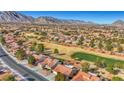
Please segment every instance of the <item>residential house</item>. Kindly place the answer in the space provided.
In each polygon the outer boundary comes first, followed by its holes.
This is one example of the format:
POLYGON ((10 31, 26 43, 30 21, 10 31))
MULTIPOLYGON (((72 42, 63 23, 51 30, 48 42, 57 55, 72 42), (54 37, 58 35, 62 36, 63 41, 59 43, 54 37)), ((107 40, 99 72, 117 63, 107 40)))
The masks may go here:
POLYGON ((51 57, 48 57, 43 60, 45 61, 40 62, 41 67, 43 68, 50 69, 54 69, 57 65, 59 62, 59 60, 50 58, 51 57))
POLYGON ((54 73, 57 74, 59 72, 65 75, 66 76, 66 80, 68 80, 72 78, 77 72, 78 70, 75 68, 70 68, 64 65, 58 64, 55 68, 54 70, 53 68, 54 73))
POLYGON ((99 81, 101 79, 99 77, 91 75, 87 73, 79 71, 77 74, 77 75, 74 76, 72 80, 73 81, 99 81))

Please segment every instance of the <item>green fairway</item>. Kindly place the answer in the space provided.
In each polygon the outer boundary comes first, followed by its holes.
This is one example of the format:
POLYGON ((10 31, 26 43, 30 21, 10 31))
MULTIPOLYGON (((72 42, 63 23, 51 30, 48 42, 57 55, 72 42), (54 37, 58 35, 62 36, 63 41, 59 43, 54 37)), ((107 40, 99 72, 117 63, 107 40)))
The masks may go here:
POLYGON ((82 52, 76 52, 70 56, 72 57, 72 58, 80 61, 83 60, 94 62, 104 62, 108 64, 109 63, 110 64, 114 62, 122 62, 120 63, 124 64, 124 61, 110 58, 103 57, 95 55, 82 52))

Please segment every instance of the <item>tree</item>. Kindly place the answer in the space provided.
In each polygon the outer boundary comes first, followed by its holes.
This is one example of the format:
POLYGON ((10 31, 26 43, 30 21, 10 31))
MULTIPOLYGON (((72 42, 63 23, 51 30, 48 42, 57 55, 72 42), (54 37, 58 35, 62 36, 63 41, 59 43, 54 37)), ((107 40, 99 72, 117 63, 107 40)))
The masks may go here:
POLYGON ((10 75, 6 77, 5 76, 4 81, 15 81, 15 77, 12 75, 10 75))
POLYGON ((5 44, 5 40, 3 36, 0 36, 0 42, 1 44, 5 44))
POLYGON ((101 68, 103 68, 107 67, 107 63, 106 65, 105 60, 102 60, 97 57, 97 61, 96 59, 95 65, 101 68))
POLYGON ((108 51, 112 51, 113 49, 113 48, 112 44, 107 44, 106 47, 107 52, 108 51))
POLYGON ((95 65, 101 68, 105 68, 107 66, 105 62, 95 62, 95 65))
POLYGON ((57 54, 59 53, 59 50, 58 49, 54 49, 54 53, 57 54))
POLYGON ((82 35, 80 38, 81 41, 84 41, 84 37, 82 35))
POLYGON ((63 74, 61 73, 59 71, 55 77, 55 81, 65 81, 66 80, 66 76, 63 74))
POLYGON ((33 65, 33 63, 34 65, 36 61, 34 57, 35 56, 30 55, 28 57, 28 63, 33 65))
POLYGON ((23 60, 25 58, 26 54, 24 50, 22 49, 20 49, 16 51, 15 55, 19 60, 23 60))
POLYGON ((114 62, 114 67, 117 68, 123 68, 124 65, 120 62, 116 62, 115 64, 114 62))
POLYGON ((84 37, 83 36, 79 36, 81 37, 79 38, 77 43, 78 45, 82 45, 84 40, 84 37))
POLYGON ((90 47, 94 47, 95 45, 94 41, 95 43, 95 40, 93 38, 90 42, 90 47))
POLYGON ((112 81, 123 81, 123 79, 119 77, 114 77, 113 76, 112 81))
POLYGON ((77 42, 77 45, 82 45, 83 43, 80 38, 77 42))
POLYGON ((123 47, 120 45, 119 44, 117 48, 118 52, 122 52, 123 51, 123 47))
POLYGON ((102 49, 103 47, 102 41, 100 39, 98 46, 99 49, 102 49))
POLYGON ((112 51, 113 49, 112 41, 110 39, 106 41, 106 50, 108 51, 112 51))
POLYGON ((40 32, 41 35, 46 36, 47 36, 47 32, 40 32))
POLYGON ((40 53, 44 51, 44 45, 42 44, 37 44, 35 47, 35 51, 38 53, 40 53))
POLYGON ((90 65, 89 63, 83 63, 82 66, 82 71, 87 72, 89 71, 90 65))
POLYGON ((106 70, 112 74, 117 75, 119 71, 120 70, 115 70, 115 69, 111 67, 107 67, 106 70))
POLYGON ((19 45, 22 45, 24 43, 22 42, 24 41, 21 40, 17 41, 18 46, 19 45))
POLYGON ((31 51, 35 51, 35 48, 37 44, 36 43, 35 41, 30 48, 31 51))

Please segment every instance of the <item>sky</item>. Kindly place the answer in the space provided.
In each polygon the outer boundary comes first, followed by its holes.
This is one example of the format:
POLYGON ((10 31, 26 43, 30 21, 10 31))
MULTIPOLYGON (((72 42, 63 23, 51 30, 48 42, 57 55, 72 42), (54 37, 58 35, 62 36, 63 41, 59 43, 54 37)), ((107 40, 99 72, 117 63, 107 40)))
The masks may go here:
POLYGON ((79 20, 90 21, 101 24, 110 24, 117 20, 124 20, 124 11, 17 11, 19 12, 26 15, 36 17, 34 18, 41 16, 50 16, 62 19, 70 19, 79 20))

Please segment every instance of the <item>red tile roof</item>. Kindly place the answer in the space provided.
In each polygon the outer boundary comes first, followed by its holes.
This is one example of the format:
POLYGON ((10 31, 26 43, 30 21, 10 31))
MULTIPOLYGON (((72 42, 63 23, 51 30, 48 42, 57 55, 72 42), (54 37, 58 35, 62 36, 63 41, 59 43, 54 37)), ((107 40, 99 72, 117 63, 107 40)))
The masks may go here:
POLYGON ((54 70, 54 71, 59 72, 65 75, 70 76, 71 72, 72 74, 72 69, 69 68, 63 65, 57 65, 54 70))
POLYGON ((101 79, 99 77, 93 76, 91 77, 91 81, 99 81, 101 79))
POLYGON ((46 65, 50 67, 53 67, 56 63, 55 59, 52 59, 48 57, 49 58, 47 58, 42 62, 41 63, 42 65, 46 65))
POLYGON ((33 54, 34 58, 37 60, 41 59, 40 58, 40 56, 36 54, 33 54))
POLYGON ((75 81, 99 81, 101 79, 97 77, 84 72, 79 71, 76 76, 74 76, 72 80, 75 81))
POLYGON ((75 67, 80 69, 81 67, 82 69, 82 65, 80 63, 76 63, 76 62, 72 65, 75 67))

